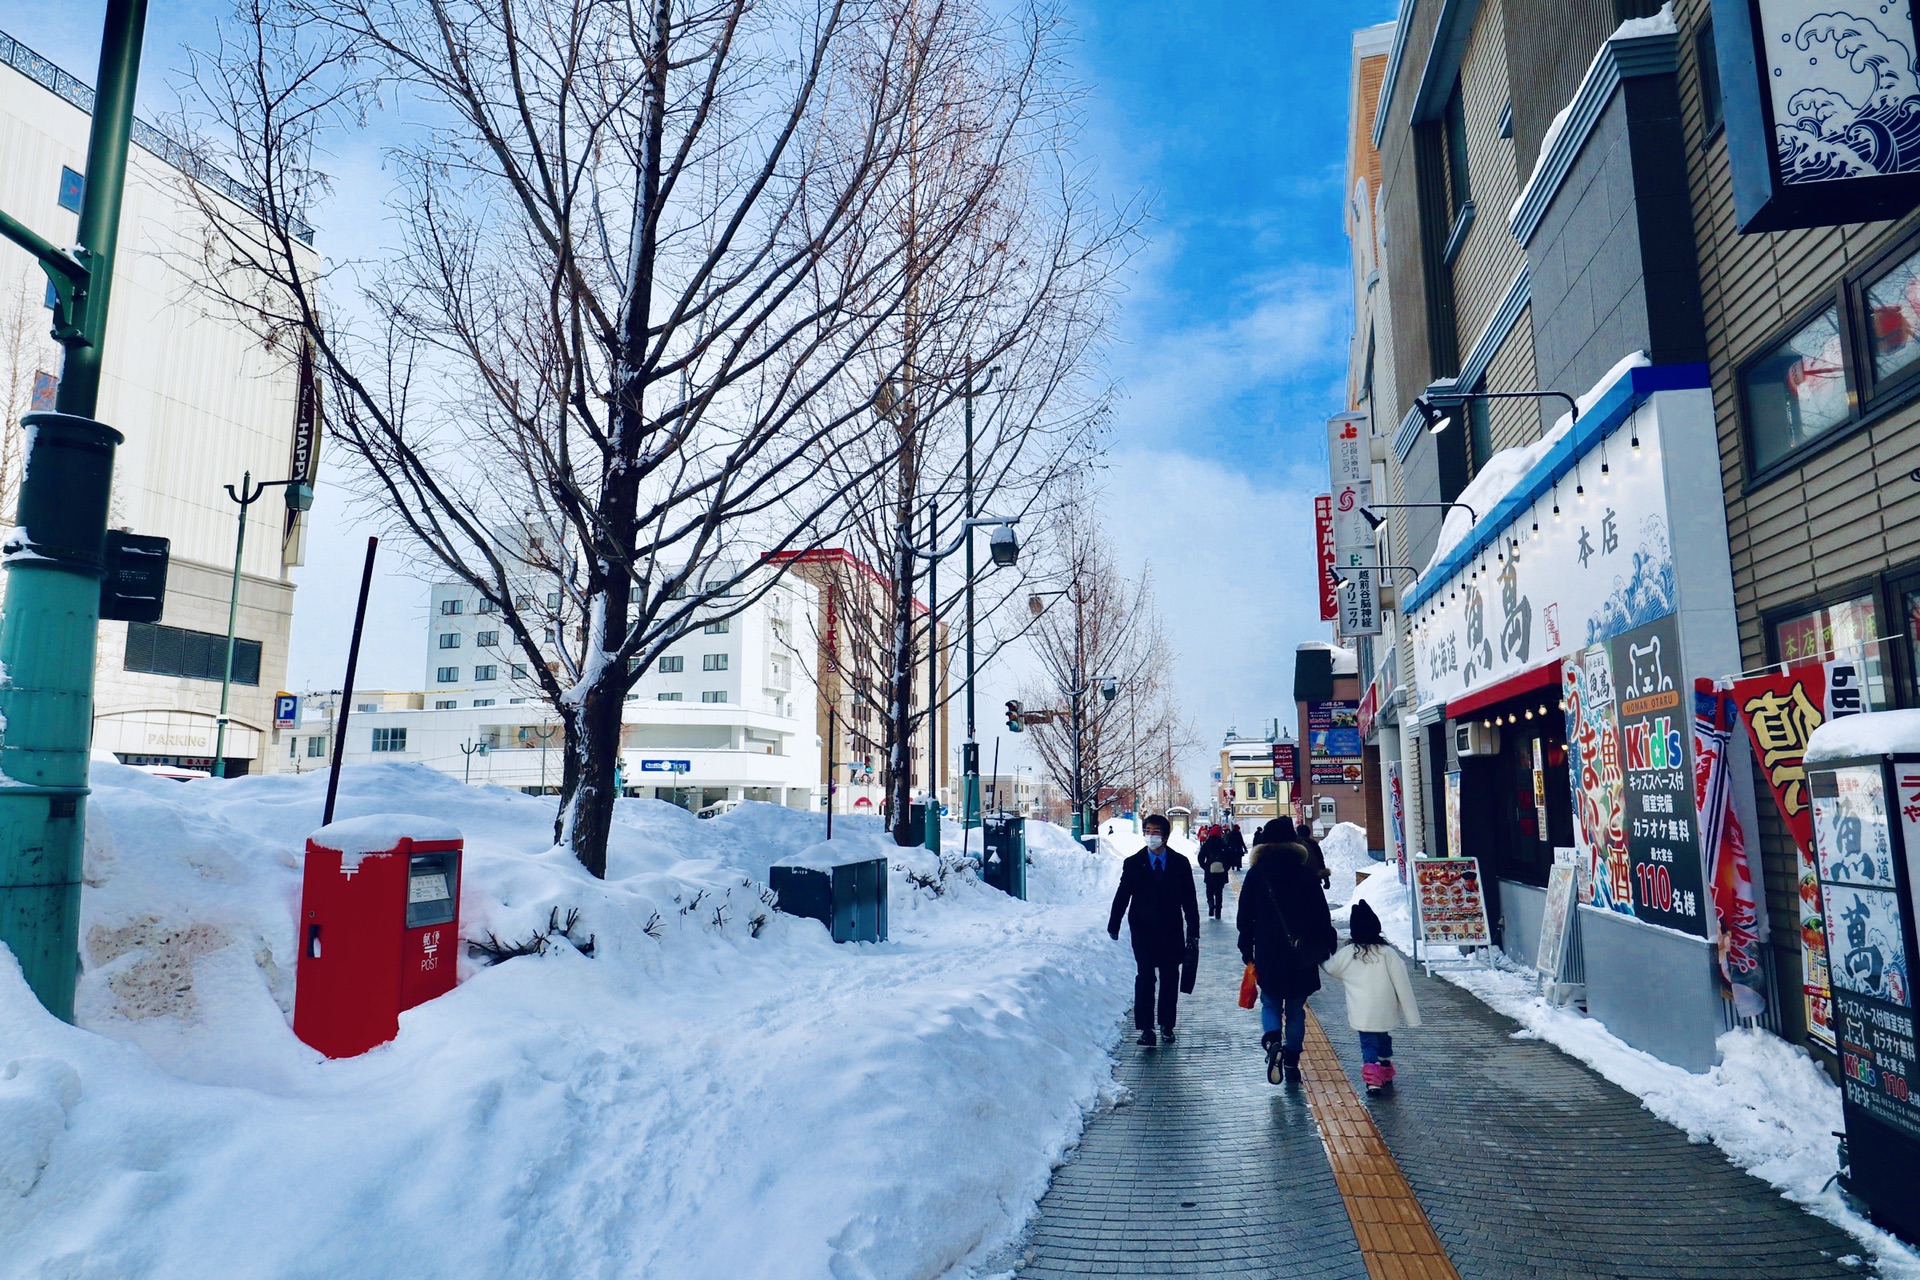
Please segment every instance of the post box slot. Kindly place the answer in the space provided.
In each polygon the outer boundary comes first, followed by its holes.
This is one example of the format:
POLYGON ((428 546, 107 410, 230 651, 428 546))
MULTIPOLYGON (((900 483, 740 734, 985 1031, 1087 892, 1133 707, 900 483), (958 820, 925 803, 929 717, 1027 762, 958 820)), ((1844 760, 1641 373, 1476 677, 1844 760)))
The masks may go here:
POLYGON ((317 959, 321 957, 320 925, 312 923, 309 927, 308 938, 308 957, 317 959))
POLYGON ((448 923, 454 919, 458 889, 456 856, 450 853, 414 854, 410 860, 406 922, 408 929, 448 923))

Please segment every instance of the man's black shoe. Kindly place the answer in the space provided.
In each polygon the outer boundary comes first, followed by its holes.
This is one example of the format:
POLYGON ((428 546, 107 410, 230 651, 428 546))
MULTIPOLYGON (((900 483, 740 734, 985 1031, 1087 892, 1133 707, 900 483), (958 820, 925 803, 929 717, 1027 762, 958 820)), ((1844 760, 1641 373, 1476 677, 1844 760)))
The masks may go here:
POLYGON ((1157 1043, 1156 1034, 1150 1030, 1146 1030, 1141 1032, 1136 1044, 1145 1047, 1154 1047, 1157 1043))
POLYGON ((1177 1039, 1173 1028, 1169 1027, 1164 1027, 1160 1033, 1161 1037, 1168 1043, 1174 1043, 1177 1039))

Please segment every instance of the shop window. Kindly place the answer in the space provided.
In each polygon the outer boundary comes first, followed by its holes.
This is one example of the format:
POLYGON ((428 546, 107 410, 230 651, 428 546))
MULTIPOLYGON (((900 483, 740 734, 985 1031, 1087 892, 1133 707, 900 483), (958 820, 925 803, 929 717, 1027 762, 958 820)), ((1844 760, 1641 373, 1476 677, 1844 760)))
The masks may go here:
POLYGON ((1724 120, 1723 93, 1720 79, 1712 18, 1708 17, 1696 32, 1694 39, 1699 87, 1702 101, 1704 134, 1709 139, 1719 130, 1724 120))
POLYGON ((1851 657, 1860 663, 1869 709, 1884 709, 1893 705, 1875 594, 1870 589, 1852 597, 1771 616, 1768 628, 1773 661, 1787 663, 1801 663, 1851 657))
POLYGON ((1754 472, 1767 471, 1801 449, 1848 422, 1849 411, 1838 307, 1830 307, 1753 360, 1742 372, 1741 379, 1754 472))
POLYGON ((1873 386, 1876 390, 1913 369, 1920 360, 1920 246, 1865 285, 1863 311, 1867 320, 1873 386))

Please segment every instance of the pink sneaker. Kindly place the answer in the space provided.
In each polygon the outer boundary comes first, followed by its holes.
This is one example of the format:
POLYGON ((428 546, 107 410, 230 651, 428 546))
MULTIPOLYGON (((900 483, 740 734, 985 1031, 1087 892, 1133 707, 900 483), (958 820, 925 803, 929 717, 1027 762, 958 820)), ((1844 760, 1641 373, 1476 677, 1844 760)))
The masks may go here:
POLYGON ((1382 1070, 1384 1083, 1390 1085, 1394 1082, 1397 1072, 1391 1060, 1383 1060, 1379 1065, 1382 1070))
POLYGON ((1362 1071, 1363 1082, 1369 1093, 1378 1093, 1387 1083, 1389 1077, 1384 1067, 1378 1063, 1364 1063, 1362 1071))

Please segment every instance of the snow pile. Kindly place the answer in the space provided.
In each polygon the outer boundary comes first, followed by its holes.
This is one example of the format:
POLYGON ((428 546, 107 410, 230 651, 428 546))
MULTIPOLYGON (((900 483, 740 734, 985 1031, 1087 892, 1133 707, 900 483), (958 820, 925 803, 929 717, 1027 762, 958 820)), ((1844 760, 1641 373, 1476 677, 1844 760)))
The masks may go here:
POLYGON ((1368 878, 1394 880, 1393 868, 1371 858, 1365 829, 1355 824, 1343 822, 1337 824, 1320 843, 1323 855, 1332 879, 1327 895, 1329 903, 1336 907, 1346 906, 1354 894, 1356 886, 1355 872, 1369 869, 1374 873, 1368 878))
POLYGON ((317 826, 324 776, 174 782, 96 765, 89 811, 78 1028, 46 1016, 0 954, 0 1275, 601 1275, 683 1277, 928 1277, 964 1269, 1013 1240, 1089 1109, 1114 1097, 1109 1052, 1130 995, 1131 958, 1102 931, 1117 866, 1043 824, 1029 824, 1031 903, 1005 898, 959 864, 960 828, 945 828, 946 859, 896 849, 873 819, 835 818, 835 847, 890 861, 890 942, 836 947, 820 924, 769 911, 763 894, 769 865, 821 842, 824 818, 756 803, 706 822, 658 801, 620 801, 603 882, 552 846, 552 803, 394 764, 347 770, 340 816, 410 813, 465 833, 461 935, 522 939, 574 907, 594 957, 567 947, 483 969, 462 955, 457 990, 402 1016, 399 1039, 354 1060, 326 1061, 290 1033, 302 839, 317 826))
MULTIPOLYGON (((1462 505, 1446 512, 1433 554, 1419 576, 1422 581, 1474 530, 1477 520, 1486 518, 1505 496, 1518 486, 1573 427, 1573 415, 1563 413, 1549 430, 1533 443, 1497 451, 1454 501, 1462 505), (1461 507, 1472 509, 1472 517, 1461 507)), ((1652 364, 1643 350, 1625 356, 1575 401, 1584 417, 1630 370, 1652 364)))
MULTIPOLYGON (((1344 926, 1354 903, 1365 901, 1381 920, 1383 934, 1389 942, 1404 953, 1412 953, 1412 914, 1408 886, 1400 882, 1394 863, 1375 863, 1376 870, 1343 901, 1335 902, 1331 896, 1336 923, 1344 926)), ((1440 948, 1447 955, 1457 954, 1454 948, 1440 948)), ((1323 842, 1331 866, 1332 855, 1323 842)), ((1335 888, 1339 887, 1339 878, 1336 873, 1335 888)))
POLYGON ((1804 1050, 1763 1031, 1741 1029, 1722 1034, 1717 1044, 1724 1060, 1708 1073, 1695 1075, 1626 1045, 1596 1021, 1542 999, 1532 971, 1469 968, 1444 970, 1441 974, 1523 1026, 1516 1036, 1544 1039, 1640 1098, 1650 1112, 1687 1133, 1691 1141, 1715 1143, 1732 1161, 1780 1190, 1785 1196, 1854 1235, 1874 1256, 1878 1275, 1895 1280, 1920 1280, 1920 1259, 1900 1241, 1850 1210, 1830 1183, 1838 1167, 1835 1132, 1843 1128, 1839 1090, 1804 1050))
POLYGON ((1829 720, 1815 729, 1808 742, 1803 761, 1809 765, 1852 757, 1920 751, 1920 709, 1862 713, 1829 720))

